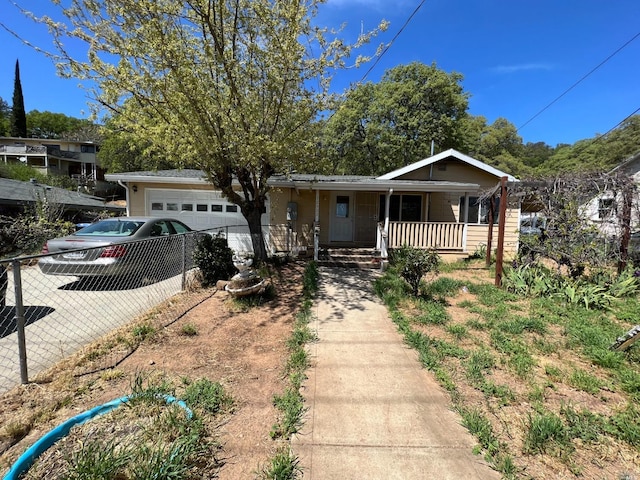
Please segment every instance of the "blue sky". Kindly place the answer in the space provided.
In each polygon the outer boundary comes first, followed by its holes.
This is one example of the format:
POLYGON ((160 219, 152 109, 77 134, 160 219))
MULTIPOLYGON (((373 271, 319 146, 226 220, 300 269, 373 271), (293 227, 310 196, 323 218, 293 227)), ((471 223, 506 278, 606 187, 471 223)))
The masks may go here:
MULTIPOLYGON (((489 123, 503 116, 517 127, 525 142, 570 143, 606 132, 640 107, 640 35, 537 117, 533 117, 620 48, 640 33, 640 1, 634 0, 426 0, 365 80, 378 82, 384 71, 397 65, 418 61, 463 74, 463 89, 471 95, 469 113, 486 117, 489 123)), ((5 71, 0 77, 0 97, 11 103, 15 60, 20 59, 21 79, 26 110, 46 110, 81 118, 88 116, 87 96, 75 80, 59 79, 50 61, 0 28, 0 56, 5 71)), ((422 0, 328 0, 320 9, 317 23, 333 27, 345 23, 341 36, 348 40, 355 40, 362 29, 373 29, 383 18, 391 22, 388 31, 376 38, 370 48, 381 42, 391 42, 422 0)), ((46 30, 23 17, 8 0, 0 0, 0 21, 36 45, 49 49, 51 41, 46 30)), ((336 73, 333 89, 340 92, 362 78, 370 64, 336 73)), ((17 0, 25 8, 45 8, 50 3, 43 0, 17 0)))

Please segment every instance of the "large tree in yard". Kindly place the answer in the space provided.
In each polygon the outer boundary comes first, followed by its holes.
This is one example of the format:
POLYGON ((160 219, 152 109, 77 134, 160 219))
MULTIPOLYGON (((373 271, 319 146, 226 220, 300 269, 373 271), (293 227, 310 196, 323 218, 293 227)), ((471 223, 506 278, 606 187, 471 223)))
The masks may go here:
POLYGON ((429 156, 433 142, 438 152, 450 148, 459 148, 463 141, 463 119, 467 117, 468 97, 461 85, 462 75, 454 72, 448 73, 438 68, 436 64, 426 65, 418 62, 401 65, 386 71, 379 83, 368 82, 354 87, 334 108, 334 112, 325 125, 323 143, 334 172, 369 175, 379 175, 429 156))
POLYGON ((353 46, 336 39, 328 39, 326 30, 315 28, 312 21, 322 0, 69 0, 61 11, 67 22, 47 20, 59 50, 58 65, 63 75, 93 81, 97 87, 92 93, 98 104, 114 113, 112 126, 127 132, 134 141, 140 141, 150 156, 172 159, 176 167, 187 166, 202 169, 210 182, 240 208, 249 225, 255 254, 258 259, 267 258, 260 222, 268 192, 267 179, 276 172, 284 171, 307 159, 314 143, 307 133, 328 94, 330 72, 341 67, 353 48, 369 39, 370 35, 363 35, 353 46), (88 48, 86 60, 70 55, 64 45, 84 41, 88 48))

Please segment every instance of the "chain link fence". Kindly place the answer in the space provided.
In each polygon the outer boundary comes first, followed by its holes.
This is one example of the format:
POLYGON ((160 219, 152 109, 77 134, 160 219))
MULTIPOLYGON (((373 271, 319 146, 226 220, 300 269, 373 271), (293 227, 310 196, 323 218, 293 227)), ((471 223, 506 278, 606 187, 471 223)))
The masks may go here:
POLYGON ((0 262, 0 394, 20 383, 27 383, 38 373, 116 328, 120 327, 185 289, 190 275, 194 271, 193 254, 198 238, 204 232, 192 232, 187 234, 176 235, 83 250, 71 250, 61 253, 22 257, 0 262))

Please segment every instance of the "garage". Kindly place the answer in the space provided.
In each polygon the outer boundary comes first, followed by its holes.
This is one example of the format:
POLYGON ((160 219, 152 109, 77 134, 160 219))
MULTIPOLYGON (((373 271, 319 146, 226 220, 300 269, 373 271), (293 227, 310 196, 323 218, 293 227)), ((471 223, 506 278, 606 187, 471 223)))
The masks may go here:
MULTIPOLYGON (((220 192, 203 190, 188 190, 157 188, 145 188, 145 214, 149 216, 177 218, 195 230, 206 230, 215 233, 222 233, 228 240, 229 245, 235 252, 252 252, 252 246, 247 223, 238 206, 228 201, 220 192)), ((262 215, 263 229, 264 234, 268 235, 269 206, 267 203, 267 213, 262 215)), ((269 246, 268 238, 264 238, 269 246)))

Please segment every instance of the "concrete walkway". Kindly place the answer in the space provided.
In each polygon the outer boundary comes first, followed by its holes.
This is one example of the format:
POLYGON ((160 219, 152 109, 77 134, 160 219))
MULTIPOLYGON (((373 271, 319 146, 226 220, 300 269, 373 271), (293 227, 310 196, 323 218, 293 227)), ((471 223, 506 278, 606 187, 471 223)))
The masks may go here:
POLYGON ((500 475, 487 466, 481 456, 473 455, 472 448, 477 442, 460 424, 461 418, 450 409, 450 396, 438 385, 432 374, 421 366, 416 352, 405 346, 385 308, 370 288, 377 272, 354 269, 320 268, 320 289, 315 305, 316 318, 311 325, 320 340, 310 346, 311 364, 303 391, 308 409, 303 427, 293 440, 293 453, 298 455, 305 479, 317 480, 396 479, 408 480, 415 479, 499 479, 500 475))

